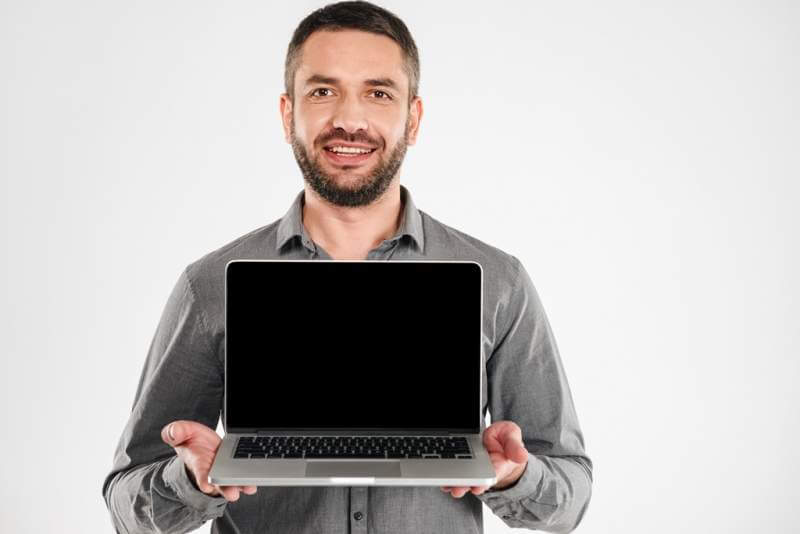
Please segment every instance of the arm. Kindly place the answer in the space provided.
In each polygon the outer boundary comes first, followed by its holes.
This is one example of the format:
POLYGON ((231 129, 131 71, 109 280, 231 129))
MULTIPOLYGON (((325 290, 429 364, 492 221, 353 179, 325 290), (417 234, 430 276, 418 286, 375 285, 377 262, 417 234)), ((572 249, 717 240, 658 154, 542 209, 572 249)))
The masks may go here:
POLYGON ((123 533, 188 532, 197 528, 207 521, 223 514, 227 502, 223 496, 213 497, 201 492, 190 478, 183 462, 161 438, 161 430, 168 423, 181 419, 196 421, 216 429, 223 398, 224 380, 222 366, 212 346, 202 310, 195 299, 186 270, 180 276, 170 295, 149 349, 130 416, 117 446, 112 469, 105 479, 102 490, 115 530, 123 533))
POLYGON ((510 420, 520 426, 524 445, 528 452, 528 461, 518 480, 502 489, 492 488, 476 496, 510 527, 561 533, 572 532, 580 522, 588 506, 591 497, 592 463, 584 450, 584 443, 566 377, 551 328, 531 279, 519 261, 513 258, 516 269, 516 281, 505 308, 500 316, 493 353, 487 362, 488 400, 492 420, 510 420))

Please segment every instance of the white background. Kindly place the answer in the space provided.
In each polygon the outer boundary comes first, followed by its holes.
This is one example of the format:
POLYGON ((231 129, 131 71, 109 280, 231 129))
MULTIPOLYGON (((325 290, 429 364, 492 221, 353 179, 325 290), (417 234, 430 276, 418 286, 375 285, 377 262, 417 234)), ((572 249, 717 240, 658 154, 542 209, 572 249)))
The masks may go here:
MULTIPOLYGON (((595 463, 593 500, 578 533, 795 533, 798 519, 798 356, 800 352, 798 230, 800 115, 798 110, 800 10, 795 2, 675 2, 643 6, 643 2, 389 2, 383 4, 406 20, 422 52, 421 94, 426 105, 418 144, 408 154, 402 175, 420 210, 521 258, 537 287, 559 343, 589 454, 595 463)), ((278 112, 286 45, 297 22, 321 2, 3 2, 0 11, 2 227, 2 459, 0 532, 19 533, 112 531, 100 489, 132 404, 144 358, 167 297, 183 267, 206 253, 281 216, 303 184, 290 149, 283 141, 278 112)), ((487 533, 512 531, 484 507, 487 533)))

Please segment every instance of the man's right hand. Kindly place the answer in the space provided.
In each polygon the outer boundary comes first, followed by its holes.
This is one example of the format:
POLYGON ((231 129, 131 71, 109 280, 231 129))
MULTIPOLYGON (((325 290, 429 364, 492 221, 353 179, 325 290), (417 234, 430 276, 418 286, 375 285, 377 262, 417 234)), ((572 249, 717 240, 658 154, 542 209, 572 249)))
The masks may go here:
POLYGON ((238 501, 240 492, 250 495, 255 494, 257 490, 256 486, 221 486, 207 482, 209 473, 220 444, 222 440, 214 430, 200 423, 184 420, 178 420, 167 425, 162 429, 161 436, 163 441, 173 447, 178 455, 183 461, 196 486, 204 493, 214 496, 223 496, 229 502, 238 501))

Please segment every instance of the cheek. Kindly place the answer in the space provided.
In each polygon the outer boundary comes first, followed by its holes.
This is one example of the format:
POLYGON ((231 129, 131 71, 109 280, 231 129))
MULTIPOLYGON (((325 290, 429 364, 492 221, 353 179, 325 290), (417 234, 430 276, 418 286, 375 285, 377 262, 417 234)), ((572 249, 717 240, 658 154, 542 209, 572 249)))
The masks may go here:
POLYGON ((387 130, 387 135, 391 136, 392 142, 393 144, 404 138, 406 134, 407 118, 407 114, 397 113, 393 115, 391 125, 387 130))
POLYGON ((384 137, 386 140, 387 147, 391 147, 394 148, 398 143, 404 139, 405 135, 405 127, 399 127, 394 129, 388 134, 384 137))
POLYGON ((321 110, 303 110, 295 115, 295 135, 309 146, 311 146, 318 135, 324 131, 328 122, 328 116, 321 110))
POLYGON ((397 119, 393 117, 391 121, 373 122, 373 135, 384 140, 387 148, 395 146, 405 135, 405 122, 397 122, 397 119))

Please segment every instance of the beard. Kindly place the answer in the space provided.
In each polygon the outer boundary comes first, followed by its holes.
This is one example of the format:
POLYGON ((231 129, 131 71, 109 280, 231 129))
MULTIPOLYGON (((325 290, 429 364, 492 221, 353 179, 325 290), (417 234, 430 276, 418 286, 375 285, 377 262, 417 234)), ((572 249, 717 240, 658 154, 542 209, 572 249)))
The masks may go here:
MULTIPOLYGON (((321 153, 314 159, 310 158, 306 147, 295 135, 294 117, 292 118, 291 129, 291 143, 295 157, 303 175, 304 181, 322 198, 334 205, 348 207, 366 206, 378 199, 386 190, 397 173, 403 161, 407 148, 409 122, 407 119, 404 136, 398 142, 387 158, 379 161, 373 170, 365 176, 360 176, 348 186, 340 184, 335 177, 325 172, 320 163, 321 153)), ((341 129, 337 129, 317 137, 325 140, 318 144, 335 139, 353 143, 358 142, 365 142, 375 146, 381 145, 360 132, 350 135, 341 129)), ((343 176, 348 168, 344 167, 343 176)))

